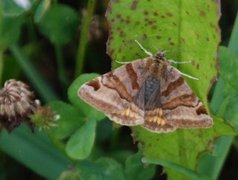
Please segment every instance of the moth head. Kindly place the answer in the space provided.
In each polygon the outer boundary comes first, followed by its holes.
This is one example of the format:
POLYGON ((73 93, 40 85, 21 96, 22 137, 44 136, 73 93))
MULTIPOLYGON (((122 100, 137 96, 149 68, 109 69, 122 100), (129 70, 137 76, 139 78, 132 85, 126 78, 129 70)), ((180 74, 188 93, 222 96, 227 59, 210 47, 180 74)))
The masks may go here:
POLYGON ((158 59, 164 61, 166 61, 165 55, 166 53, 166 51, 160 51, 154 56, 158 59))

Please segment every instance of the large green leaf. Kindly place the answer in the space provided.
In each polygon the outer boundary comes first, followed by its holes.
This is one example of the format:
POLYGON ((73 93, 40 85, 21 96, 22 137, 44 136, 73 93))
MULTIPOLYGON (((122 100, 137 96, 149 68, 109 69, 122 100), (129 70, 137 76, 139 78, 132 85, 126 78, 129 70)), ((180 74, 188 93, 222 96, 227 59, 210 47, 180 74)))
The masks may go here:
MULTIPOLYGON (((219 6, 216 1, 211 0, 205 1, 162 0, 138 1, 129 2, 126 0, 121 0, 119 1, 111 1, 110 8, 108 9, 107 16, 111 30, 108 45, 108 52, 114 60, 123 61, 130 61, 147 56, 142 51, 134 42, 135 39, 139 40, 142 45, 148 50, 154 53, 159 50, 164 50, 168 51, 167 58, 179 61, 192 60, 191 64, 177 66, 177 68, 185 73, 199 78, 199 81, 192 80, 186 78, 187 82, 208 109, 207 95, 210 88, 212 79, 216 76, 216 67, 217 49, 220 37, 219 31, 217 23, 220 15, 219 6)), ((195 170, 199 159, 204 151, 211 149, 214 140, 220 136, 226 134, 233 134, 232 129, 218 118, 214 118, 214 127, 209 129, 179 130, 175 132, 166 134, 157 134, 147 131, 140 127, 133 128, 136 139, 143 144, 143 151, 146 158, 156 160, 167 160, 185 167, 191 170, 195 170)), ((168 176, 175 179, 181 177, 172 171, 167 169, 168 176)))
POLYGON ((211 0, 204 2, 200 1, 164 0, 159 1, 155 0, 147 1, 134 1, 129 3, 127 0, 122 0, 120 1, 112 1, 110 8, 107 14, 111 29, 108 47, 108 51, 113 60, 124 61, 130 61, 147 56, 138 46, 134 41, 136 39, 148 50, 154 53, 160 50, 164 50, 168 51, 167 56, 169 59, 173 59, 177 61, 187 61, 191 59, 192 63, 187 65, 180 65, 179 69, 183 72, 199 78, 199 82, 187 78, 188 82, 202 100, 206 105, 207 100, 206 96, 211 85, 210 80, 216 76, 216 67, 215 69, 217 49, 220 37, 217 24, 219 17, 218 6, 215 1, 211 0))
POLYGON ((39 25, 40 31, 48 38, 49 38, 52 43, 57 44, 64 44, 68 42, 73 38, 75 34, 77 29, 78 21, 79 20, 76 12, 71 8, 65 5, 54 5, 46 12, 45 12, 44 16, 40 18, 39 25))

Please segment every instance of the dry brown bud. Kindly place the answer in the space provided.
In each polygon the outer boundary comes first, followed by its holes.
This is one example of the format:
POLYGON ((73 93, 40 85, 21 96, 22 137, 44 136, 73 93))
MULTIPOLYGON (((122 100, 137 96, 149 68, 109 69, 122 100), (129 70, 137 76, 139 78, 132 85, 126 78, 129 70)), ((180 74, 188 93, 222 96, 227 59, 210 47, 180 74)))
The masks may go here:
POLYGON ((27 122, 32 128, 32 124, 29 120, 29 115, 32 114, 39 105, 39 100, 36 100, 35 97, 34 93, 30 90, 29 86, 22 82, 12 79, 5 82, 4 86, 0 91, 0 122, 1 126, 5 127, 8 131, 10 131, 21 124, 21 122, 27 122))

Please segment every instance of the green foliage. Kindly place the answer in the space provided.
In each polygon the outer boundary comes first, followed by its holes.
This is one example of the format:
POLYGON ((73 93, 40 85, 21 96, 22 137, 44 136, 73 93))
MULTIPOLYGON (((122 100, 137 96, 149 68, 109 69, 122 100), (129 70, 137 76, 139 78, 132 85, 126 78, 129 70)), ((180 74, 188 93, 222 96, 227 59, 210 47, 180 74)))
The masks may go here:
POLYGON ((80 129, 71 136, 66 145, 66 151, 69 156, 74 159, 85 159, 90 155, 92 148, 93 147, 95 138, 96 122, 94 119, 89 119, 80 129))
MULTIPOLYGON (((238 127, 237 116, 238 85, 236 84, 238 63, 237 54, 238 18, 228 48, 223 47, 219 48, 219 69, 216 69, 216 57, 220 36, 217 23, 219 19, 218 2, 213 0, 204 1, 158 0, 143 1, 133 0, 110 1, 109 7, 106 1, 89 0, 84 2, 65 2, 45 0, 29 0, 27 4, 22 4, 18 1, 10 0, 1 0, 0 5, 0 72, 1 82, 8 78, 25 79, 40 98, 58 119, 55 126, 39 132, 36 128, 34 134, 23 125, 9 134, 5 130, 0 133, 0 150, 7 154, 46 179, 53 179, 112 180, 146 180, 162 178, 156 165, 162 165, 168 179, 217 179, 238 127), (109 36, 107 51, 113 61, 133 61, 147 56, 133 40, 138 40, 146 49, 155 53, 161 50, 167 50, 167 59, 173 59, 177 61, 191 61, 191 64, 182 64, 176 66, 181 72, 197 77, 198 81, 186 78, 188 84, 209 110, 208 95, 213 80, 217 75, 217 70, 220 75, 218 82, 210 93, 211 101, 210 105, 214 120, 214 127, 207 129, 187 129, 165 134, 152 133, 140 127, 132 128, 133 140, 138 142, 139 150, 135 150, 128 129, 115 126, 104 115, 82 101, 78 96, 79 87, 99 75, 95 73, 81 74, 96 65, 104 66, 102 59, 98 55, 98 47, 106 44, 100 40, 103 28, 109 31, 109 36), (108 6, 106 15, 108 26, 99 20, 105 16, 100 11, 108 6), (89 57, 96 57, 92 61, 89 57), (87 65, 91 61, 94 65, 87 65)), ((2 165, 0 171, 10 170, 2 165)), ((5 160, 4 154, 1 154, 0 159, 5 160)), ((113 63, 113 68, 120 65, 113 63)), ((39 117, 39 123, 44 123, 39 117)))
POLYGON ((73 106, 60 101, 51 101, 49 105, 54 113, 56 113, 59 115, 60 119, 57 123, 57 128, 53 128, 49 129, 49 131, 50 135, 57 139, 62 140, 65 138, 69 137, 75 131, 80 127, 81 127, 84 122, 84 119, 82 114, 81 111, 79 111, 73 106))
POLYGON ((126 180, 125 176, 123 173, 123 169, 121 165, 116 161, 112 159, 106 158, 101 158, 96 161, 97 162, 85 161, 81 161, 78 166, 80 174, 81 179, 84 180, 112 180, 110 179, 117 180, 126 180))
POLYGON ((64 5, 53 5, 44 15, 41 19, 39 23, 39 28, 42 33, 54 44, 64 44, 68 42, 73 38, 77 28, 78 21, 78 17, 76 12, 72 9, 64 5))
MULTIPOLYGON (((122 49, 122 43, 132 42, 135 38, 140 41, 146 49, 153 50, 153 47, 157 47, 159 50, 164 49, 168 51, 168 58, 178 61, 192 60, 192 65, 182 65, 178 67, 181 71, 199 78, 199 81, 187 80, 190 85, 203 102, 207 107, 207 96, 210 86, 211 79, 216 76, 215 60, 215 56, 219 40, 219 33, 217 23, 219 17, 218 10, 218 5, 213 1, 200 2, 190 1, 183 2, 177 1, 170 3, 167 0, 158 2, 156 1, 143 2, 141 1, 129 3, 125 1, 112 2, 110 10, 107 15, 112 31, 111 40, 108 47, 112 57, 118 60, 122 59, 126 61, 140 58, 135 55, 142 50, 134 44, 129 44, 130 48, 122 49), (177 50, 176 54, 171 55, 170 51, 177 50), (128 7, 122 14, 121 9, 128 7), (141 19, 138 23, 138 18, 141 19)), ((159 134, 151 133, 139 127, 133 128, 137 141, 142 142, 143 146, 142 150, 146 158, 154 160, 167 160, 193 170, 195 170, 203 152, 209 150, 210 143, 214 141, 217 137, 224 135, 231 135, 233 130, 219 119, 214 116, 214 128, 207 129, 179 130, 173 133, 165 134, 159 134)), ((171 170, 167 170, 170 179, 183 178, 174 174, 171 170)), ((167 167, 177 170, 168 165, 167 167)))
POLYGON ((36 0, 31 0, 22 2, 11 0, 3 0, 0 2, 0 6, 1 6, 3 10, 3 14, 6 16, 19 16, 26 12, 31 8, 33 4, 36 0))
POLYGON ((2 17, 0 23, 0 34, 1 38, 0 45, 1 48, 5 48, 17 42, 19 38, 21 26, 22 26, 24 20, 23 17, 19 16, 15 17, 2 17))
POLYGON ((229 121, 236 130, 238 130, 238 124, 237 119, 238 115, 237 110, 238 104, 236 103, 238 99, 238 86, 236 82, 236 80, 238 76, 237 70, 238 66, 238 60, 237 56, 233 54, 230 50, 224 47, 220 47, 219 52, 219 63, 221 67, 220 70, 220 81, 223 81, 222 96, 223 101, 219 106, 216 113, 220 116, 224 118, 229 121))
POLYGON ((128 180, 137 180, 152 179, 154 175, 155 171, 155 166, 151 165, 146 165, 146 164, 144 165, 148 167, 146 169, 144 166, 142 160, 142 155, 139 153, 132 155, 127 158, 125 164, 125 173, 128 180))

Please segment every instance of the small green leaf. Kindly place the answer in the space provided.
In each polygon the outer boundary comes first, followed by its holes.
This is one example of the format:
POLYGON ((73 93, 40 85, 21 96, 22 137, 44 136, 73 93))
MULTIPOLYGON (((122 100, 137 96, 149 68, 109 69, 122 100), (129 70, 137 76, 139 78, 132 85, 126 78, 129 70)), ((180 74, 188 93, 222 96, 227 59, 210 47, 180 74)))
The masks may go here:
POLYGON ((79 180, 80 178, 80 177, 78 169, 74 168, 72 169, 70 169, 63 171, 59 177, 59 178, 56 179, 58 180, 79 180))
POLYGON ((126 180, 121 164, 120 164, 116 161, 113 159, 105 158, 101 158, 96 161, 97 162, 87 161, 81 161, 78 166, 78 167, 80 171, 80 175, 82 180, 126 180))
POLYGON ((64 44, 72 40, 76 32, 78 23, 78 16, 76 12, 71 8, 65 5, 54 4, 46 13, 39 23, 39 27, 41 32, 48 38, 49 38, 52 43, 57 44, 64 44))
POLYGON ((21 27, 24 21, 23 17, 22 16, 16 17, 4 17, 0 15, 0 38, 1 36, 0 44, 0 48, 4 48, 8 47, 13 44, 17 42, 18 41, 21 30, 21 27))
POLYGON ((36 12, 35 10, 34 21, 37 23, 41 22, 40 21, 43 17, 49 8, 50 6, 50 2, 52 1, 48 0, 41 0, 38 6, 37 7, 36 12))
POLYGON ((18 16, 24 13, 29 10, 32 7, 33 3, 37 0, 27 0, 23 1, 11 0, 1 0, 0 2, 0 6, 2 6, 4 16, 18 16))
POLYGON ((73 106, 60 101, 53 101, 49 104, 53 112, 59 115, 60 117, 58 121, 57 122, 57 127, 53 128, 50 129, 49 132, 51 135, 58 139, 63 139, 69 136, 77 129, 82 125, 84 121, 83 114, 74 107, 73 106))
POLYGON ((88 119, 85 123, 76 133, 72 135, 66 145, 66 151, 69 156, 74 159, 83 159, 87 158, 90 154, 94 143, 96 131, 96 121, 93 119, 88 119))
POLYGON ((149 165, 145 166, 142 162, 142 155, 138 153, 136 154, 134 154, 128 157, 125 164, 125 173, 128 180, 147 180, 152 179, 155 173, 155 166, 153 165, 149 165))
POLYGON ((95 118, 93 119, 99 120, 103 119, 105 116, 104 114, 98 111, 94 108, 87 104, 83 101, 82 101, 78 95, 78 91, 81 86, 86 82, 93 79, 99 75, 95 73, 91 73, 93 74, 84 74, 80 76, 75 80, 74 81, 70 86, 68 90, 68 97, 71 103, 74 105, 82 111, 86 117, 91 118, 95 118))

